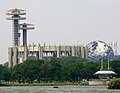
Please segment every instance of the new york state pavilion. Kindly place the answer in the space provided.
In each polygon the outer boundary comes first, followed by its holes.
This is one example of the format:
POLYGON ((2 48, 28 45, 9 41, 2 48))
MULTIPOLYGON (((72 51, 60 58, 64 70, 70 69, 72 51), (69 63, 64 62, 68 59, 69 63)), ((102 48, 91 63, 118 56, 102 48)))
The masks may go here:
POLYGON ((88 50, 86 46, 80 45, 64 45, 66 46, 62 45, 58 45, 60 46, 55 45, 51 46, 51 45, 46 46, 45 43, 43 46, 39 44, 35 45, 36 44, 28 45, 27 44, 27 34, 28 30, 32 30, 34 29, 34 25, 32 24, 24 23, 20 23, 20 20, 24 20, 26 19, 25 14, 26 16, 26 12, 25 10, 14 8, 16 9, 11 9, 6 11, 7 18, 5 19, 10 20, 14 21, 13 22, 13 32, 12 30, 13 37, 12 35, 13 41, 12 46, 8 48, 8 64, 9 68, 11 68, 15 66, 15 65, 20 63, 20 59, 22 59, 22 63, 23 62, 31 57, 35 56, 33 57, 36 59, 42 59, 55 57, 59 58, 71 56, 74 56, 87 59, 88 57, 88 50), (20 39, 21 37, 23 41, 22 40, 22 44, 20 44, 20 39), (21 36, 20 29, 23 33, 22 37, 21 36))

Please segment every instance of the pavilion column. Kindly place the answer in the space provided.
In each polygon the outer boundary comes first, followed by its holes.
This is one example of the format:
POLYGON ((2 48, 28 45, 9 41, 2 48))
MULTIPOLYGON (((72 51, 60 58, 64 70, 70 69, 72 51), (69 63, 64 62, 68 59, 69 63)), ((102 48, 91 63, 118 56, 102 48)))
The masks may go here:
POLYGON ((13 48, 8 48, 8 67, 11 68, 13 67, 13 48))
POLYGON ((84 56, 84 46, 81 46, 81 58, 84 58, 85 54, 84 56))
POLYGON ((43 47, 41 46, 38 47, 39 51, 39 59, 43 59, 43 47))
POLYGON ((17 47, 13 47, 13 66, 17 65, 18 63, 18 51, 17 47))
POLYGON ((28 50, 26 45, 24 48, 24 61, 28 59, 28 50))
POLYGON ((72 46, 72 56, 75 56, 75 48, 76 47, 72 46))
POLYGON ((85 58, 88 59, 88 49, 89 48, 85 47, 85 58))
POLYGON ((60 51, 61 53, 60 49, 60 46, 57 46, 57 56, 59 59, 60 56, 60 51))

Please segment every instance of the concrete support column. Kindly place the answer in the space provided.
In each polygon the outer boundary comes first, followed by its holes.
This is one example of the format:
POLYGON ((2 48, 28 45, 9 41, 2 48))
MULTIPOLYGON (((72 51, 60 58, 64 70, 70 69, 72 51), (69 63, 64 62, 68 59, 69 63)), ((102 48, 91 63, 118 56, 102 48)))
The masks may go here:
POLYGON ((58 58, 61 56, 60 53, 61 55, 60 51, 61 53, 60 46, 57 46, 57 58, 58 58))
POLYGON ((39 59, 43 59, 43 47, 40 46, 38 47, 39 51, 39 59))
POLYGON ((18 51, 17 47, 13 47, 13 65, 14 67, 17 63, 18 65, 18 51))
POLYGON ((24 61, 24 51, 22 55, 21 54, 22 60, 23 63, 24 61))
POLYGON ((88 59, 88 49, 89 48, 85 47, 85 58, 88 59))
POLYGON ((11 68, 13 67, 13 49, 12 48, 8 48, 8 67, 11 68))
POLYGON ((72 52, 72 56, 75 56, 75 47, 73 45, 71 50, 72 52))
POLYGON ((26 61, 28 58, 28 50, 26 45, 24 48, 24 60, 22 61, 26 61))
POLYGON ((84 53, 85 55, 84 46, 81 46, 81 58, 85 58, 85 56, 84 53))

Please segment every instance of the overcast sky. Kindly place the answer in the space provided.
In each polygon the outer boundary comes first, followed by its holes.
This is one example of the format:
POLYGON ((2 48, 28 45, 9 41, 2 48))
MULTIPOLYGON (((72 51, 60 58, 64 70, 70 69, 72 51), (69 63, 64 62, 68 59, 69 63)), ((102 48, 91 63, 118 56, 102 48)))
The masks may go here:
POLYGON ((92 41, 97 40, 101 40, 106 42, 107 43, 113 42, 118 42, 118 51, 119 53, 120 41, 120 0, 0 0, 0 32, 1 30, 0 39, 0 63, 5 63, 8 59, 8 47, 12 46, 12 22, 7 20, 6 19, 6 10, 8 10, 14 8, 18 8, 26 10, 27 16, 26 14, 27 19, 24 21, 19 22, 21 23, 26 22, 35 24, 35 30, 31 31, 28 32, 28 44, 32 44, 33 43, 37 44, 38 42, 42 44, 42 46, 44 42, 48 45, 61 45, 69 45, 67 44, 74 45, 80 43, 78 44, 83 44, 85 45, 92 41))

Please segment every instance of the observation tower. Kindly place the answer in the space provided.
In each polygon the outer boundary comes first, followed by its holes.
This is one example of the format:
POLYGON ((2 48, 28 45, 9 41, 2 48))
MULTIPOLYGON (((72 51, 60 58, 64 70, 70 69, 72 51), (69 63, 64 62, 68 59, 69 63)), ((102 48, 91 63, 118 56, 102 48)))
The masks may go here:
POLYGON ((19 24, 19 20, 24 20, 27 18, 25 17, 26 13, 25 10, 14 8, 16 9, 11 9, 6 11, 6 15, 9 16, 5 19, 9 20, 13 20, 13 34, 12 39, 13 37, 12 46, 14 47, 9 47, 8 52, 8 57, 9 67, 15 66, 15 65, 19 63, 19 59, 18 46, 20 46, 20 39, 19 24))
POLYGON ((5 19, 9 20, 13 20, 13 46, 19 46, 20 44, 20 39, 19 26, 19 20, 24 20, 27 18, 25 17, 20 17, 25 15, 26 15, 26 14, 25 10, 23 10, 15 8, 15 9, 8 10, 6 11, 6 15, 10 16, 5 19))
POLYGON ((20 30, 23 30, 23 43, 24 51, 23 56, 24 54, 23 59, 24 61, 28 59, 28 54, 27 41, 27 31, 29 30, 33 30, 35 28, 33 24, 32 24, 22 23, 24 24, 20 24, 19 27, 20 30))
POLYGON ((23 24, 18 25, 20 26, 19 29, 22 30, 23 30, 23 46, 27 46, 27 30, 33 30, 34 29, 34 25, 32 24, 23 23, 23 24))

